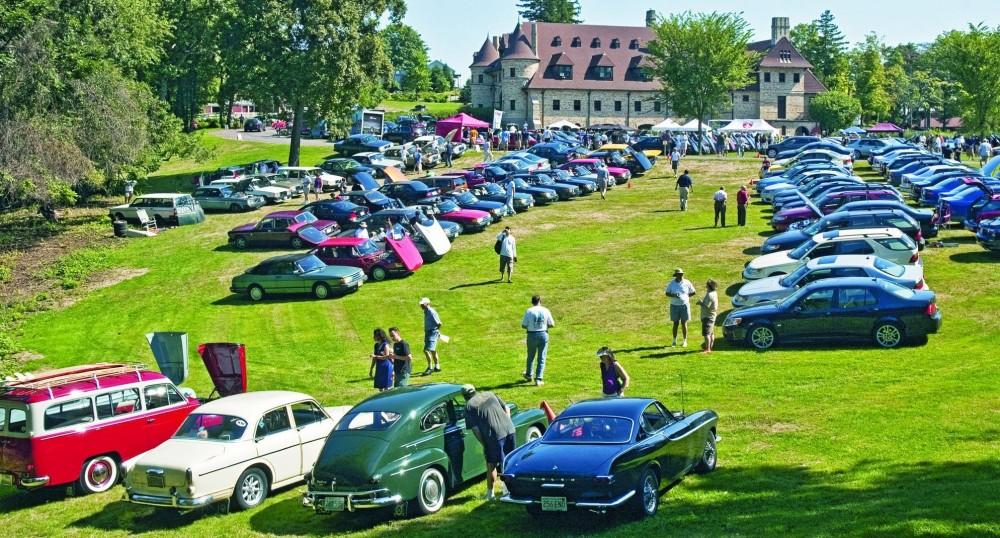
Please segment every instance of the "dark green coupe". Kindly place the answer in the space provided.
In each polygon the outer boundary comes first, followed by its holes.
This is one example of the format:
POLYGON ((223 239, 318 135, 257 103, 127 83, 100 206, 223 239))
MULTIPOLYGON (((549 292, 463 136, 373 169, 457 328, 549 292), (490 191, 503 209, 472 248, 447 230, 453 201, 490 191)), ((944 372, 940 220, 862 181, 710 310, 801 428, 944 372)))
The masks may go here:
POLYGON ((314 255, 299 253, 270 258, 232 279, 230 290, 234 293, 247 295, 251 301, 260 301, 268 294, 311 294, 320 299, 325 299, 334 294, 342 294, 356 291, 367 280, 364 272, 360 268, 334 265, 327 265, 314 255))
MULTIPOLYGON (((464 416, 465 404, 460 385, 437 383, 399 388, 370 397, 350 410, 328 437, 312 471, 306 475, 307 487, 303 503, 318 513, 351 512, 365 508, 394 507, 397 515, 405 515, 409 508, 422 515, 435 513, 441 509, 448 494, 464 482, 486 474, 486 465, 482 447, 475 436, 466 430, 464 416)), ((516 405, 510 405, 517 446, 541 437, 549 423, 541 409, 519 410, 516 405)))

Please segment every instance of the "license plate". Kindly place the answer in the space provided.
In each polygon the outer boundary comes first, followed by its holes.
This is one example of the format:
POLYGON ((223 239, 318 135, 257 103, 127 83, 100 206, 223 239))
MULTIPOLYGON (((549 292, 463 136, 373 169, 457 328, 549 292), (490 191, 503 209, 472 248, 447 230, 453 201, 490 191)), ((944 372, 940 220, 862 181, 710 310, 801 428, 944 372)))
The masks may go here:
POLYGON ((567 511, 567 502, 565 497, 543 497, 541 499, 541 507, 542 511, 567 511))
POLYGON ((0 473, 0 486, 14 486, 14 479, 13 475, 4 473, 0 473))
POLYGON ((345 510, 345 498, 341 497, 327 497, 323 499, 323 506, 324 510, 334 512, 340 512, 345 510))
POLYGON ((157 474, 147 474, 147 485, 150 487, 156 487, 160 488, 164 487, 164 476, 157 474))

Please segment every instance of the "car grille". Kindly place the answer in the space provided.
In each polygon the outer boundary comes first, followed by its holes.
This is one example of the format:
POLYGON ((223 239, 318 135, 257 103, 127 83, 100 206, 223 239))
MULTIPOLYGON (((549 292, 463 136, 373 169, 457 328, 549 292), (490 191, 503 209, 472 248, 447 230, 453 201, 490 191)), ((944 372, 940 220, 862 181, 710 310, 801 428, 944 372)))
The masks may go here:
POLYGON ((364 274, 360 271, 346 278, 346 285, 352 285, 359 282, 363 280, 364 274))

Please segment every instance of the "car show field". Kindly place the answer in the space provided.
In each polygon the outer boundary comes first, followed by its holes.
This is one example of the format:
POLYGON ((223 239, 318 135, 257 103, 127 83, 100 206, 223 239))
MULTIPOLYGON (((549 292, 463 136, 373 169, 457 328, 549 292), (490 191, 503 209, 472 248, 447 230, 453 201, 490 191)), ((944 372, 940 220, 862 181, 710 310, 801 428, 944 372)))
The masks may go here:
MULTIPOLYGON (((289 295, 256 302, 230 292, 230 280, 265 259, 298 251, 279 249, 238 250, 229 244, 226 231, 275 211, 296 210, 304 201, 299 199, 238 214, 211 213, 202 224, 167 229, 155 237, 120 244, 109 250, 103 271, 129 270, 138 276, 108 287, 81 288, 67 305, 27 317, 14 336, 32 360, 24 369, 54 368, 101 361, 154 364, 144 334, 155 331, 184 331, 195 342, 245 343, 249 390, 281 390, 307 393, 324 406, 352 406, 375 393, 367 373, 373 327, 398 326, 413 348, 415 373, 423 370, 420 297, 431 297, 451 342, 439 346, 443 371, 410 382, 472 383, 532 411, 544 400, 558 412, 578 401, 600 396, 600 370, 593 350, 609 345, 632 376, 628 395, 655 398, 672 411, 713 410, 718 416, 718 467, 712 474, 688 476, 661 498, 657 516, 640 521, 587 514, 534 519, 517 506, 482 501, 481 478, 451 493, 439 514, 395 519, 391 510, 319 516, 302 502, 303 483, 278 489, 256 509, 228 513, 210 508, 183 514, 125 503, 123 486, 89 496, 66 495, 61 489, 0 493, 0 526, 8 536, 121 536, 373 536, 397 531, 419 536, 592 534, 601 536, 932 535, 990 536, 1000 534, 1000 459, 1000 354, 1000 294, 996 293, 997 257, 977 244, 974 234, 957 226, 940 231, 942 246, 922 249, 923 277, 935 293, 944 323, 926 344, 879 350, 873 343, 785 345, 761 353, 719 340, 712 355, 699 354, 694 333, 691 348, 671 347, 664 287, 674 267, 682 267, 701 295, 707 278, 719 281, 719 329, 742 282, 741 271, 772 232, 770 207, 753 197, 746 227, 712 227, 711 194, 721 186, 732 193, 756 176, 760 161, 748 152, 745 158, 687 157, 682 163, 695 181, 688 212, 680 212, 668 160, 609 192, 607 201, 592 194, 533 208, 502 220, 518 234, 519 260, 512 284, 496 283, 495 226, 456 238, 447 257, 402 278, 366 282, 358 292, 325 300, 289 295), (523 382, 524 336, 518 321, 536 292, 555 316, 544 387, 523 382)), ((284 157, 281 145, 204 138, 215 154, 206 162, 170 161, 136 193, 191 192, 191 176, 229 164, 284 157)), ((196 368, 185 386, 206 397, 213 387, 206 373, 196 368)), ((303 165, 317 165, 333 147, 303 147, 303 165)), ((472 166, 480 155, 470 151, 454 167, 472 166)), ((860 161, 854 172, 869 180, 876 175, 860 161)))

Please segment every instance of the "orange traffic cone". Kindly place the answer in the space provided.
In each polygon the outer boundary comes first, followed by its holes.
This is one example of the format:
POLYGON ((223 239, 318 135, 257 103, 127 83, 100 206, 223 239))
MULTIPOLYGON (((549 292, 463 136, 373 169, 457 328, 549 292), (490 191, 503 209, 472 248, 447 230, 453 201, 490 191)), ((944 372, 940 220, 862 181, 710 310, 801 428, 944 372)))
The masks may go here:
POLYGON ((545 412, 546 416, 550 422, 554 419, 556 415, 555 413, 546 401, 542 400, 540 404, 540 408, 545 412))
POLYGON ((627 183, 627 189, 631 189, 632 187, 632 185, 631 178, 630 178, 627 183))

